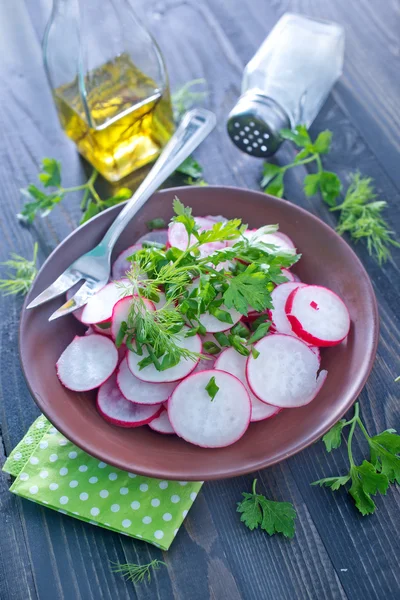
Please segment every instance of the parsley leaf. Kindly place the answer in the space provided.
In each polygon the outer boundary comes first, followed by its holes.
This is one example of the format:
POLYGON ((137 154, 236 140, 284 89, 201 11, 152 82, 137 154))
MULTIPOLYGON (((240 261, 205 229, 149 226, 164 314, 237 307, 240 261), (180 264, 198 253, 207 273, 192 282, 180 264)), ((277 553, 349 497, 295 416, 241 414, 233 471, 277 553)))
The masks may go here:
POLYGON ((176 197, 175 197, 173 201, 173 209, 176 215, 172 220, 175 222, 182 223, 184 226, 189 236, 197 230, 197 227, 194 219, 192 216, 192 209, 189 207, 185 207, 181 201, 176 197))
POLYGON ((323 437, 322 440, 324 442, 327 452, 331 452, 332 449, 336 449, 340 447, 342 438, 341 437, 342 432, 343 428, 346 424, 346 420, 342 419, 335 424, 323 437))
POLYGON ((166 224, 164 219, 162 218, 156 218, 146 222, 146 224, 147 228, 151 231, 153 230, 164 229, 166 228, 166 224))
POLYGON ((195 180, 199 179, 203 177, 203 170, 201 166, 193 157, 189 156, 190 157, 186 158, 176 170, 177 172, 192 178, 195 180))
POLYGON ((257 480, 255 479, 252 487, 253 493, 242 493, 244 499, 237 504, 237 512, 241 513, 241 521, 251 530, 257 529, 259 526, 270 535, 277 533, 281 533, 286 537, 293 538, 295 531, 295 524, 296 512, 292 504, 288 502, 279 502, 268 500, 265 496, 256 493, 256 484, 257 480))
POLYGON ((44 158, 42 161, 42 172, 38 176, 44 187, 61 187, 61 163, 53 158, 44 158))
POLYGON ((353 497, 356 507, 363 516, 374 513, 376 508, 375 503, 371 496, 379 493, 385 495, 391 482, 400 482, 400 436, 393 430, 387 430, 373 437, 369 435, 359 416, 359 407, 358 402, 355 406, 355 412, 353 418, 348 421, 341 419, 323 438, 327 452, 340 446, 344 427, 351 426, 347 442, 349 461, 349 471, 347 475, 328 477, 314 482, 311 484, 329 487, 334 491, 345 485, 350 481, 351 485, 347 492, 353 497), (355 429, 358 424, 368 443, 370 450, 370 460, 364 460, 360 466, 355 464, 352 451, 352 442, 355 429))
POLYGON ((219 390, 220 389, 216 383, 215 376, 212 376, 209 381, 205 388, 212 401, 213 401, 219 390))
POLYGON ((229 308, 234 308, 243 315, 248 315, 248 307, 252 306, 255 310, 259 312, 271 306, 270 294, 267 288, 268 278, 266 274, 257 270, 257 266, 253 264, 247 267, 245 271, 232 278, 227 289, 223 295, 225 305, 229 308))

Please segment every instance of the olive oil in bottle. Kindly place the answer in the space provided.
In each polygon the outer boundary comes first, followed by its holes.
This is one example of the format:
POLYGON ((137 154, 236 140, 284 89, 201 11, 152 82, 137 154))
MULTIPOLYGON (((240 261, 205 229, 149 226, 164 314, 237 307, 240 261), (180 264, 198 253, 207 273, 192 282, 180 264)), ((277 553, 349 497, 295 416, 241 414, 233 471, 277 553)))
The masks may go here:
POLYGON ((73 140, 81 154, 109 181, 115 182, 157 158, 160 151, 172 134, 174 129, 172 109, 168 85, 158 88, 155 82, 134 65, 128 54, 122 54, 86 74, 82 87, 78 76, 72 82, 59 86, 53 90, 55 100, 62 126, 68 136, 73 140), (81 93, 81 88, 85 89, 85 95, 81 93))

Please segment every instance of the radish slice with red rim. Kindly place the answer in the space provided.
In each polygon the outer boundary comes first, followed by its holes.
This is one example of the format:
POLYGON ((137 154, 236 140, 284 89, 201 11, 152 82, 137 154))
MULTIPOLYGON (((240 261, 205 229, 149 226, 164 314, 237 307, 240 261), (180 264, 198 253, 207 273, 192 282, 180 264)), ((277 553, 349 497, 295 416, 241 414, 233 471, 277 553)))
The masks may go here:
POLYGON ((266 244, 275 246, 275 248, 266 249, 270 253, 276 253, 279 251, 286 251, 291 254, 295 254, 296 250, 291 240, 285 236, 285 238, 280 235, 279 236, 279 232, 270 233, 266 233, 262 235, 257 235, 257 230, 247 230, 243 235, 250 240, 256 236, 257 241, 266 244))
MULTIPOLYGON (((142 356, 128 350, 127 356, 128 364, 130 370, 137 378, 150 383, 164 383, 177 381, 185 377, 194 370, 199 360, 194 361, 188 358, 181 358, 178 364, 163 371, 158 371, 153 364, 140 369, 139 363, 148 356, 148 351, 144 347, 142 356)), ((183 334, 189 329, 185 327, 177 338, 176 342, 178 346, 185 348, 192 352, 201 354, 202 346, 200 336, 196 335, 187 337, 183 334)), ((162 361, 163 357, 159 359, 162 361)))
POLYGON ((285 268, 282 268, 281 271, 283 276, 287 278, 288 280, 288 282, 292 282, 296 281, 295 276, 292 272, 285 268))
POLYGON ((292 248, 296 251, 296 247, 291 238, 284 233, 280 231, 278 231, 274 233, 274 235, 280 238, 281 238, 288 248, 292 248))
POLYGON ((243 384, 234 376, 223 371, 215 370, 207 370, 189 376, 178 385, 172 394, 168 402, 168 414, 173 428, 178 435, 189 442, 202 447, 216 448, 231 445, 243 436, 248 427, 251 416, 251 405, 249 396, 243 384), (213 376, 219 389, 212 400, 206 388, 213 376))
POLYGON ((270 312, 270 316, 274 326, 278 333, 290 335, 294 335, 292 328, 286 314, 285 307, 287 299, 292 291, 305 284, 298 282, 287 282, 277 286, 271 293, 271 299, 273 304, 273 308, 270 312))
POLYGON ((133 403, 125 399, 116 385, 116 378, 114 374, 100 387, 97 397, 97 408, 100 413, 106 420, 115 425, 123 427, 136 427, 150 423, 154 419, 160 414, 163 409, 162 405, 156 405, 146 406, 133 403))
POLYGON ((58 360, 56 364, 57 374, 62 384, 69 389, 75 391, 87 391, 97 388, 107 380, 115 370, 118 360, 118 353, 112 341, 104 336, 96 334, 91 334, 83 337, 76 336, 63 352, 58 360))
MULTIPOLYGON (((170 224, 168 231, 168 244, 185 251, 188 246, 188 234, 183 224, 174 222, 170 224)), ((227 246, 225 242, 212 242, 211 243, 205 244, 199 247, 200 255, 202 257, 210 256, 215 250, 219 250, 227 246)), ((202 217, 195 217, 194 219, 199 228, 199 231, 209 230, 215 225, 215 221, 202 217)), ((196 238, 192 235, 190 239, 190 245, 196 243, 196 238)))
POLYGON ((168 229, 161 229, 159 230, 155 230, 148 232, 140 237, 135 244, 142 244, 145 242, 154 242, 160 244, 166 245, 168 241, 168 229))
POLYGON ((120 253, 117 258, 114 262, 112 268, 112 279, 115 280, 125 277, 127 271, 129 271, 131 267, 131 262, 126 259, 131 256, 136 252, 142 248, 142 246, 140 243, 136 243, 120 253))
POLYGON ((128 366, 126 357, 121 363, 117 372, 116 381, 118 387, 124 397, 130 401, 139 404, 147 405, 158 404, 167 401, 169 397, 178 383, 151 383, 145 382, 139 379, 132 374, 128 366))
POLYGON ((155 431, 162 434, 175 434, 174 430, 169 419, 167 410, 164 407, 159 416, 154 419, 149 423, 149 427, 155 431))
POLYGON ((350 327, 350 316, 347 308, 343 301, 332 291, 325 287, 314 285, 307 285, 292 291, 287 299, 285 307, 287 317, 294 333, 308 344, 320 346, 331 346, 339 344, 347 337, 350 327))
POLYGON ((257 397, 266 402, 282 408, 287 408, 303 406, 311 402, 319 391, 327 375, 327 371, 321 371, 317 377, 319 366, 319 359, 305 343, 295 337, 279 334, 275 334, 263 338, 255 344, 255 348, 259 354, 256 359, 250 354, 247 363, 246 375, 251 390, 257 397))
POLYGON ((215 359, 210 355, 210 359, 204 358, 200 359, 195 368, 192 372, 193 374, 195 373, 213 369, 215 364, 215 359))
POLYGON ((248 384, 246 372, 247 357, 240 354, 232 347, 224 350, 215 362, 214 368, 230 373, 239 379, 246 389, 250 398, 252 406, 252 410, 251 421, 257 421, 269 418, 280 412, 280 408, 273 406, 262 401, 253 394, 248 384))
POLYGON ((103 335, 110 337, 111 337, 111 322, 110 320, 97 324, 95 323, 91 325, 93 329, 94 332, 103 335))
MULTIPOLYGON (((129 313, 132 303, 134 297, 132 295, 126 296, 117 301, 113 308, 111 323, 111 335, 115 341, 120 330, 122 322, 127 322, 129 313)), ((147 310, 154 313, 155 308, 153 303, 145 298, 141 298, 138 302, 142 302, 147 310)))
POLYGON ((88 324, 98 324, 110 320, 112 316, 114 306, 122 297, 126 295, 122 284, 129 281, 125 279, 126 280, 114 281, 106 285, 90 298, 84 307, 81 318, 83 323, 88 324))

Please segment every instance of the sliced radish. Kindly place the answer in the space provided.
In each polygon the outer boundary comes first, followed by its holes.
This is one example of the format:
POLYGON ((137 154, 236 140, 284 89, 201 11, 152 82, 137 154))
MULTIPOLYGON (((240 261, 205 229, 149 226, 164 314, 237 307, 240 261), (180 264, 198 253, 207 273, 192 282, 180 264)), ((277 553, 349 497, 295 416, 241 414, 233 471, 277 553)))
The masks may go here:
POLYGON ((57 374, 64 386, 73 391, 86 391, 97 388, 107 380, 114 371, 117 365, 118 359, 118 352, 111 340, 101 335, 94 334, 82 337, 76 336, 61 355, 56 364, 57 374))
POLYGON ((93 331, 96 333, 110 337, 112 336, 111 331, 111 320, 109 320, 104 322, 96 324, 96 323, 92 324, 93 331))
MULTIPOLYGON (((181 358, 180 362, 176 365, 163 371, 158 371, 152 363, 140 370, 139 362, 148 356, 147 348, 143 348, 143 355, 140 356, 130 351, 127 354, 128 365, 130 370, 137 378, 150 383, 161 383, 174 382, 184 378, 193 371, 199 360, 194 361, 188 358, 181 358)), ((177 337, 177 345, 195 353, 201 354, 202 346, 200 336, 196 335, 188 337, 184 337, 184 332, 189 329, 184 327, 183 334, 177 337)), ((161 362, 163 357, 159 358, 161 362)))
POLYGON ((157 405, 145 406, 133 403, 125 399, 116 385, 116 378, 113 374, 99 389, 97 397, 97 408, 100 413, 106 420, 115 425, 123 427, 136 427, 150 423, 154 419, 160 414, 163 409, 162 405, 157 405))
MULTIPOLYGON (((111 323, 111 335, 115 341, 120 330, 122 322, 127 322, 130 309, 132 305, 133 297, 131 294, 130 296, 126 296, 118 301, 113 308, 111 323)), ((155 308, 152 302, 142 297, 141 301, 145 306, 148 311, 154 312, 155 308)))
POLYGON ((320 348, 318 346, 310 345, 310 349, 315 353, 319 360, 320 361, 321 361, 321 357, 320 348))
MULTIPOLYGON (((82 313, 84 309, 84 307, 82 307, 72 312, 72 314, 78 321, 82 322, 82 313)), ((69 301, 79 288, 78 288, 74 287, 67 291, 66 294, 66 300, 69 301)))
POLYGON ((247 357, 240 354, 232 347, 224 350, 215 362, 214 368, 230 373, 239 379, 246 389, 250 398, 252 406, 252 410, 251 421, 259 421, 273 416, 278 413, 281 409, 266 403, 257 398, 252 392, 247 382, 246 371, 247 357))
POLYGON ((271 253, 275 253, 279 251, 284 250, 290 253, 290 254, 294 254, 296 250, 293 244, 289 238, 285 239, 279 235, 279 232, 271 233, 266 233, 262 235, 257 234, 258 230, 248 230, 243 234, 247 239, 251 240, 255 239, 259 242, 266 244, 275 246, 275 248, 267 249, 267 252, 271 253))
POLYGON ((160 244, 166 245, 168 241, 168 229, 161 229, 159 230, 154 230, 147 233, 143 235, 137 240, 136 244, 142 244, 145 242, 154 242, 160 244))
POLYGON ((306 285, 299 282, 287 282, 277 286, 271 293, 271 299, 274 307, 270 312, 270 316, 277 332, 289 335, 294 335, 285 311, 285 307, 287 299, 292 291, 300 287, 306 285))
POLYGON ((282 268, 281 271, 282 275, 287 278, 289 282, 293 282, 296 281, 295 276, 292 272, 285 268, 282 268))
MULTIPOLYGON (((169 245, 185 251, 188 246, 188 235, 184 226, 182 223, 178 223, 172 222, 169 227, 168 232, 168 239, 169 245)), ((219 250, 227 246, 224 242, 213 242, 206 244, 204 244, 199 248, 201 257, 205 257, 211 255, 215 250, 219 250)), ((215 223, 215 221, 202 217, 194 217, 195 221, 198 226, 200 231, 211 229, 215 223)), ((190 245, 194 244, 196 242, 196 238, 192 235, 190 239, 190 245)))
POLYGON ((155 431, 159 433, 166 434, 175 434, 174 430, 169 419, 167 409, 163 407, 163 409, 159 416, 154 419, 149 423, 149 427, 155 431))
POLYGON ((123 396, 130 401, 139 404, 147 405, 158 404, 167 401, 169 397, 178 383, 151 383, 145 382, 139 379, 132 374, 128 366, 126 357, 121 363, 117 372, 116 383, 123 396))
MULTIPOLYGON (((213 333, 226 331, 231 328, 240 321, 243 315, 233 308, 228 309, 225 305, 221 305, 220 309, 230 314, 233 323, 227 323, 220 320, 216 317, 207 312, 200 315, 199 320, 208 333, 213 333)), ((196 280, 188 287, 189 294, 199 286, 196 280)))
POLYGON ((251 405, 249 396, 243 384, 234 376, 223 371, 215 370, 207 370, 189 376, 178 385, 171 396, 168 403, 168 413, 172 426, 177 434, 188 442, 204 447, 224 447, 232 444, 242 437, 249 425, 251 414, 251 405), (206 389, 211 377, 215 377, 215 382, 219 389, 212 401, 206 389))
POLYGON ((125 250, 121 252, 113 264, 112 269, 112 280, 120 279, 125 277, 126 272, 130 270, 131 266, 131 262, 126 259, 131 256, 136 252, 142 248, 142 246, 140 243, 136 243, 125 250))
POLYGON ((88 326, 88 327, 84 334, 86 336, 93 335, 95 332, 92 326, 88 326))
POLYGON ((248 382, 253 393, 261 400, 282 408, 298 407, 309 403, 317 394, 326 378, 327 372, 322 370, 317 377, 319 366, 319 359, 306 344, 297 338, 287 335, 275 334, 263 338, 254 345, 259 354, 255 359, 251 354, 248 359, 246 373, 248 382))
POLYGON ((120 299, 126 295, 121 283, 129 280, 121 280, 119 281, 113 281, 105 286, 93 296, 92 296, 84 307, 81 318, 83 323, 88 324, 97 324, 111 319, 114 306, 118 301, 120 299))
POLYGON ((296 250, 296 247, 291 238, 282 232, 278 231, 274 233, 274 235, 280 238, 281 238, 288 248, 290 247, 296 250))
POLYGON ((296 273, 292 272, 291 273, 293 277, 295 282, 301 282, 301 279, 300 278, 296 273))
POLYGON ((192 372, 193 374, 195 373, 213 369, 215 364, 215 359, 210 357, 210 359, 204 358, 200 359, 195 368, 192 372))
POLYGON ((285 307, 287 317, 295 334, 309 344, 320 346, 332 346, 338 344, 347 337, 350 327, 350 316, 347 308, 343 301, 332 291, 324 287, 315 285, 308 285, 292 291, 287 299, 285 307))
POLYGON ((217 222, 227 223, 228 219, 221 215, 208 215, 204 218, 210 221, 217 222))

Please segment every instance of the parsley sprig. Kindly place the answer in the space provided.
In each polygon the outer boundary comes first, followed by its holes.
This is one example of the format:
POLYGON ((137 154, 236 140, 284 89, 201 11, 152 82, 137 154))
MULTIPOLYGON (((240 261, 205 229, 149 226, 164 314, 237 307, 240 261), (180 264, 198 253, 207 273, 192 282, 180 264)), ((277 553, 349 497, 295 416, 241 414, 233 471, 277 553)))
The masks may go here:
POLYGON ((331 211, 339 211, 339 220, 336 230, 341 236, 345 233, 349 234, 353 241, 357 242, 362 238, 366 243, 369 254, 375 258, 381 264, 390 258, 390 247, 400 247, 382 213, 388 204, 384 201, 378 200, 374 191, 371 178, 364 177, 359 173, 353 173, 343 202, 338 205, 337 201, 342 190, 342 184, 338 176, 334 173, 323 169, 322 157, 329 152, 332 138, 332 132, 328 130, 322 131, 313 142, 305 125, 299 125, 293 130, 285 129, 281 130, 281 134, 284 139, 292 141, 297 147, 301 148, 291 163, 281 166, 270 163, 264 164, 263 177, 261 185, 265 192, 280 197, 284 196, 284 175, 291 168, 302 165, 313 165, 317 172, 308 174, 304 177, 303 187, 304 193, 308 196, 313 196, 319 192, 331 211))
POLYGON ((271 536, 277 533, 282 533, 285 537, 294 538, 296 512, 292 504, 288 502, 283 502, 271 501, 261 494, 256 494, 256 489, 257 479, 254 479, 252 487, 252 493, 242 493, 244 500, 238 503, 237 508, 237 512, 241 513, 241 521, 251 530, 257 529, 259 526, 271 536))
POLYGON ((102 211, 123 201, 131 197, 132 193, 128 188, 121 188, 114 195, 104 199, 100 197, 95 188, 95 182, 98 176, 96 169, 85 183, 77 186, 67 187, 62 187, 61 170, 61 163, 53 158, 44 158, 42 161, 41 170, 38 175, 39 180, 45 189, 44 191, 39 188, 35 185, 31 184, 21 190, 22 195, 29 200, 24 205, 18 217, 21 221, 29 224, 33 223, 36 216, 46 217, 68 194, 75 192, 83 192, 81 203, 81 208, 83 212, 81 223, 85 222, 102 211), (53 188, 54 191, 48 191, 48 188, 53 188))
POLYGON ((294 130, 286 129, 282 129, 280 133, 283 138, 291 141, 302 150, 296 156, 292 163, 282 166, 275 165, 271 163, 264 164, 263 176, 261 187, 265 188, 265 192, 282 198, 284 194, 284 174, 290 169, 297 166, 313 163, 317 170, 317 173, 307 175, 304 180, 304 192, 308 197, 320 192, 325 202, 330 206, 335 206, 337 197, 339 196, 342 186, 341 181, 335 173, 325 170, 322 164, 321 155, 327 154, 330 149, 332 135, 331 131, 327 130, 321 132, 314 141, 312 141, 305 125, 298 125, 294 130))
POLYGON ((396 434, 395 429, 388 429, 374 436, 369 435, 360 417, 359 404, 356 403, 353 417, 349 420, 341 419, 322 439, 328 452, 340 447, 344 428, 350 427, 347 443, 349 466, 349 472, 345 475, 326 477, 311 484, 329 487, 334 491, 350 483, 349 494, 353 497, 356 506, 363 516, 374 513, 376 506, 371 496, 378 493, 386 494, 390 484, 396 482, 400 484, 400 436, 396 434), (356 464, 353 455, 352 446, 353 436, 358 425, 367 442, 370 454, 369 460, 363 460, 360 466, 356 464))
POLYGON ((36 264, 37 260, 38 244, 35 242, 33 250, 33 256, 31 260, 25 258, 14 253, 11 254, 11 258, 1 264, 7 268, 12 270, 12 273, 8 272, 6 278, 0 279, 0 289, 4 295, 26 295, 30 288, 37 274, 38 270, 36 264))

